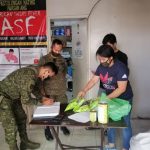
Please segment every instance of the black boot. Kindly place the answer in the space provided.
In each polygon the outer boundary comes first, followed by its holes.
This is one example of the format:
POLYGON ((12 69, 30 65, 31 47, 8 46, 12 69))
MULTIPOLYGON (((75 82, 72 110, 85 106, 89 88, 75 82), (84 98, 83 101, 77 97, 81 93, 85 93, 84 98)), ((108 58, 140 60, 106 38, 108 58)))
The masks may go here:
POLYGON ((33 142, 28 139, 26 128, 26 122, 23 123, 25 124, 18 124, 18 129, 21 143, 20 144, 20 150, 32 149, 36 149, 40 147, 40 143, 33 142))
POLYGON ((20 144, 20 150, 32 149, 36 149, 40 147, 40 144, 38 143, 33 142, 29 140, 27 135, 26 126, 27 117, 22 106, 21 101, 20 99, 16 100, 15 100, 13 104, 13 110, 16 121, 18 128, 20 139, 21 143, 20 144))
POLYGON ((61 129, 65 136, 66 135, 70 135, 70 131, 66 128, 68 127, 61 127, 61 129))
POLYGON ((47 126, 46 125, 45 132, 45 138, 49 141, 53 140, 54 139, 52 134, 51 133, 50 128, 47 126))
POLYGON ((33 142, 29 140, 21 140, 20 146, 20 150, 34 149, 38 149, 40 146, 40 144, 38 143, 33 142))

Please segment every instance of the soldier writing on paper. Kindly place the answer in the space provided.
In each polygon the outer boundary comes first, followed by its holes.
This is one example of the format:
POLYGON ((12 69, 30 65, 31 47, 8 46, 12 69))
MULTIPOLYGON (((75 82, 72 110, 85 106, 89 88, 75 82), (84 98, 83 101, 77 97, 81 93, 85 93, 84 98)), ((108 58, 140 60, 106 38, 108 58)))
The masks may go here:
POLYGON ((35 87, 38 85, 39 81, 42 81, 49 77, 51 77, 58 73, 58 69, 54 63, 50 62, 38 67, 34 66, 30 66, 23 68, 17 70, 8 75, 4 80, 0 81, 0 120, 5 131, 5 139, 9 146, 9 150, 19 150, 16 139, 17 130, 18 128, 21 143, 20 144, 20 150, 33 149, 39 148, 41 144, 33 142, 28 139, 26 129, 26 120, 27 118, 25 113, 22 107, 22 104, 37 104, 39 101, 45 105, 51 105, 53 102, 53 100, 45 97, 42 97, 42 93, 41 95, 39 90, 38 92, 39 87, 35 87), (32 92, 35 96, 35 98, 30 97, 32 92))

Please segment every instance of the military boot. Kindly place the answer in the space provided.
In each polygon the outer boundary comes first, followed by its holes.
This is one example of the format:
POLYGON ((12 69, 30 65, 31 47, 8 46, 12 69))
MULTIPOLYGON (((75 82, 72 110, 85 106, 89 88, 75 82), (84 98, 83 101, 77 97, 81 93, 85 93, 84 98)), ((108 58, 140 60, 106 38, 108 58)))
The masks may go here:
POLYGON ((19 120, 17 121, 19 134, 21 143, 20 144, 20 150, 32 149, 36 149, 40 147, 40 144, 38 143, 33 142, 28 139, 26 128, 26 118, 21 120, 17 119, 19 120))
POLYGON ((9 145, 9 149, 12 150, 19 150, 18 146, 17 145, 17 144, 13 145, 9 145))
POLYGON ((40 147, 40 144, 38 143, 33 142, 27 139, 25 140, 21 139, 20 148, 20 150, 32 149, 36 149, 40 147))
POLYGON ((23 127, 23 125, 18 127, 18 129, 20 137, 20 142, 21 140, 20 146, 20 150, 32 149, 36 149, 40 147, 40 144, 38 143, 33 142, 28 139, 26 128, 26 127, 25 123, 23 127))

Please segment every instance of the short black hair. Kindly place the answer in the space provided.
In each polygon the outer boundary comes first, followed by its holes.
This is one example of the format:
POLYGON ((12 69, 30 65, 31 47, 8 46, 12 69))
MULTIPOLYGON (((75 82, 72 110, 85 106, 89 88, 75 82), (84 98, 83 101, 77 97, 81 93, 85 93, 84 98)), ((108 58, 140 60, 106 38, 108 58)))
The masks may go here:
POLYGON ((13 49, 9 49, 9 52, 14 52, 14 50, 13 49))
POLYGON ((41 66, 43 67, 47 67, 51 69, 52 69, 52 70, 55 74, 55 76, 58 72, 58 67, 52 62, 47 62, 49 63, 45 63, 45 64, 41 66))
POLYGON ((102 44, 107 44, 108 42, 112 44, 117 43, 117 41, 116 36, 112 33, 108 33, 110 34, 105 35, 102 41, 102 44))
POLYGON ((98 49, 96 53, 96 57, 98 55, 104 57, 111 57, 115 58, 115 54, 113 48, 111 46, 107 45, 101 45, 98 49))
POLYGON ((58 39, 54 39, 52 42, 52 46, 56 45, 54 44, 62 45, 63 47, 63 45, 62 41, 58 39))

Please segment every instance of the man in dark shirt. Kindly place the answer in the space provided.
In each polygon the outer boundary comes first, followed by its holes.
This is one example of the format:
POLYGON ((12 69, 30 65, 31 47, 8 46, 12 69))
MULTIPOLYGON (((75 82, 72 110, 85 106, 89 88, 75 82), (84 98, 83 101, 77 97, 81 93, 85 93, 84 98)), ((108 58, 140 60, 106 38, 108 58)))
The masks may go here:
MULTIPOLYGON (((132 89, 130 83, 128 79, 129 75, 128 68, 120 61, 116 59, 115 60, 115 55, 114 51, 112 47, 106 44, 99 47, 96 53, 97 59, 99 60, 100 64, 97 68, 95 73, 92 77, 88 82, 84 88, 79 92, 78 97, 84 97, 89 90, 100 80, 101 80, 107 96, 109 99, 116 98, 120 98, 125 100, 132 104, 133 94, 132 89)), ((132 129, 130 121, 130 114, 132 113, 129 113, 129 114, 123 117, 125 122, 127 126, 127 128, 123 129, 122 135, 122 139, 123 149, 121 150, 129 150, 130 146, 130 140, 132 136, 132 129)), ((109 149, 114 149, 115 147, 115 139, 116 135, 115 134, 116 130, 111 128, 109 128, 108 131, 108 137, 109 149)))
MULTIPOLYGON (((102 44, 106 45, 106 44, 111 46, 113 49, 114 50, 116 59, 117 59, 123 63, 128 67, 128 58, 126 54, 121 51, 117 48, 117 41, 116 36, 112 33, 108 33, 110 34, 105 35, 102 41, 102 44)), ((104 89, 102 82, 100 80, 100 89, 98 93, 99 96, 101 93, 102 91, 103 93, 104 89)), ((105 131, 105 136, 107 133, 107 131, 105 131)))
MULTIPOLYGON (((117 41, 116 36, 112 33, 108 33, 110 34, 105 35, 102 41, 102 44, 106 45, 106 44, 112 47, 115 53, 115 58, 122 62, 123 63, 128 67, 128 58, 126 54, 121 51, 117 48, 117 41)), ((100 81, 100 89, 98 93, 98 95, 100 95, 104 88, 103 87, 102 83, 100 81)))
POLYGON ((115 35, 111 33, 110 33, 106 35, 105 36, 102 41, 103 44, 105 45, 105 44, 109 45, 114 49, 115 55, 116 58, 127 66, 128 66, 128 58, 126 54, 121 51, 117 48, 117 40, 115 35))

